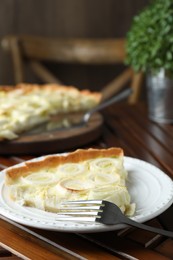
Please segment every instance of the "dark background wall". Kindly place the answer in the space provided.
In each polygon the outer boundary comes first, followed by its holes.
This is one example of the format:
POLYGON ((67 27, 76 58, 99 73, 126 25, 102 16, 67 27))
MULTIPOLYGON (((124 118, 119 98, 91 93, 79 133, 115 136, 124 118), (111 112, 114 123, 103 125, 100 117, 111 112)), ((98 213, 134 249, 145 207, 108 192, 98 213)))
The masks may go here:
MULTIPOLYGON (((0 0, 0 38, 7 34, 27 34, 61 37, 91 37, 95 38, 100 37, 125 37, 132 21, 132 17, 138 13, 142 8, 148 4, 149 0, 36 0, 0 0)), ((92 87, 101 85, 103 84, 112 77, 112 68, 102 68, 102 72, 96 73, 85 67, 83 71, 77 72, 78 68, 72 67, 65 68, 61 67, 59 72, 67 84, 83 85, 83 87, 88 87, 89 84, 92 87)), ((10 57, 0 49, 0 84, 13 84, 13 74, 12 74, 10 57)), ((36 81, 37 79, 29 78, 30 81, 36 81)))

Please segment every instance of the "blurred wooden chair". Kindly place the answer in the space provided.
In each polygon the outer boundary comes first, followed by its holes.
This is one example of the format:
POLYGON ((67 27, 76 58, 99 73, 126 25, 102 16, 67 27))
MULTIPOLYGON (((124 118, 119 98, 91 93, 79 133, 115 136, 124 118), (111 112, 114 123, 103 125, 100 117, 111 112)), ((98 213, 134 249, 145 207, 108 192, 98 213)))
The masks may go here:
MULTIPOLYGON (((10 52, 11 54, 13 66, 15 83, 25 82, 24 68, 26 63, 30 65, 34 73, 45 83, 58 83, 62 84, 62 82, 49 71, 41 62, 48 61, 69 64, 124 64, 125 56, 125 39, 74 39, 76 38, 68 39, 64 39, 43 37, 24 35, 19 36, 9 35, 2 39, 1 44, 2 48, 10 52)), ((127 84, 133 89, 133 93, 129 98, 129 103, 134 103, 138 101, 140 96, 142 79, 142 73, 137 74, 130 68, 126 68, 123 72, 104 87, 102 91, 104 100, 120 90, 127 84)))

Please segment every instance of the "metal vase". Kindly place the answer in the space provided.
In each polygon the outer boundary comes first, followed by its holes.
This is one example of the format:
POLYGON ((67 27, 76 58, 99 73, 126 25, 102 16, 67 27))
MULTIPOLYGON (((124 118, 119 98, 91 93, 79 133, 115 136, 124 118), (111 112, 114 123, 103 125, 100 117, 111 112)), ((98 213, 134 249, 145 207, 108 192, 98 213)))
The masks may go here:
POLYGON ((153 121, 160 123, 173 123, 173 78, 171 78, 166 74, 164 70, 161 70, 158 74, 154 74, 150 71, 147 75, 147 86, 148 106, 149 118, 153 121))

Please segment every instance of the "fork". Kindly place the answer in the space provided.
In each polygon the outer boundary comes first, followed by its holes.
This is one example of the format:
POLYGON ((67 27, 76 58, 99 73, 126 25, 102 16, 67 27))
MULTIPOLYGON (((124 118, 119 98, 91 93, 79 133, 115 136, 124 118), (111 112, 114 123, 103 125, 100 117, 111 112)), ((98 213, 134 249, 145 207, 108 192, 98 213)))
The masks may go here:
POLYGON ((169 237, 173 238, 173 232, 153 227, 152 227, 148 225, 137 222, 131 219, 124 215, 118 206, 111 202, 109 202, 105 200, 81 200, 77 201, 67 201, 62 203, 58 213, 57 212, 58 217, 57 220, 59 219, 63 220, 72 221, 77 221, 98 222, 106 225, 125 224, 145 230, 152 232, 169 237))
MULTIPOLYGON (((83 117, 80 122, 80 125, 84 125, 87 124, 91 116, 95 113, 102 110, 107 107, 122 100, 126 98, 131 94, 132 94, 132 89, 128 88, 130 89, 126 89, 116 95, 111 98, 104 101, 95 107, 88 111, 83 115, 83 117)), ((79 121, 78 124, 79 126, 79 121)))

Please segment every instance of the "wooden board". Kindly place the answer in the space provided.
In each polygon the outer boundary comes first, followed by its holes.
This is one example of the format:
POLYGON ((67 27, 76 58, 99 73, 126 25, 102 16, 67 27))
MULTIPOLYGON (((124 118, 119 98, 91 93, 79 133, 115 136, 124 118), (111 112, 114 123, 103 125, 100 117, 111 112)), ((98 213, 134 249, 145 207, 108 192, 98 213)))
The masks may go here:
POLYGON ((95 113, 90 119, 87 125, 80 127, 76 127, 71 129, 51 131, 52 132, 43 132, 39 134, 22 134, 19 138, 12 141, 4 141, 0 143, 0 154, 2 155, 15 154, 13 155, 22 154, 33 154, 31 155, 37 154, 39 155, 58 152, 65 152, 70 149, 80 148, 83 145, 85 145, 91 142, 100 136, 102 131, 103 118, 101 114, 95 113))

